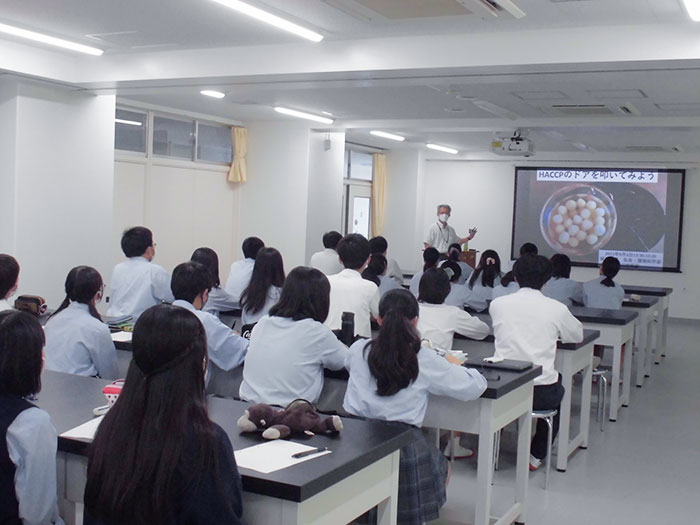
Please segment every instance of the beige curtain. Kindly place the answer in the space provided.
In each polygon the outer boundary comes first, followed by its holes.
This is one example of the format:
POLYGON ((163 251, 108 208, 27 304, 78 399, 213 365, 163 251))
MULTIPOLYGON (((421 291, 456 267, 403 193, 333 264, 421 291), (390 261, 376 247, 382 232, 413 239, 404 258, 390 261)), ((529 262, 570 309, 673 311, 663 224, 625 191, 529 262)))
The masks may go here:
POLYGON ((233 161, 228 174, 228 181, 233 182, 245 182, 247 179, 247 171, 245 158, 247 153, 247 129, 242 127, 232 127, 233 153, 233 161))
POLYGON ((386 154, 375 153, 373 156, 373 171, 372 196, 371 235, 374 237, 382 234, 384 225, 385 203, 386 179, 386 154))

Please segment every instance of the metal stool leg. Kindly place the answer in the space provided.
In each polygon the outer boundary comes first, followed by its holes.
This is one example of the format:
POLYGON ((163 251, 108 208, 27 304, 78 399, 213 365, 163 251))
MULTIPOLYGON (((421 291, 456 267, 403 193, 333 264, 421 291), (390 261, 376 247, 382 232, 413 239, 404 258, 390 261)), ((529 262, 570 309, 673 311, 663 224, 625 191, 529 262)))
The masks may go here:
POLYGON ((501 430, 498 430, 494 435, 494 469, 496 472, 499 468, 500 448, 501 430))
MULTIPOLYGON (((600 416, 600 430, 604 432, 606 418, 605 414, 607 403, 607 378, 602 374, 599 378, 599 389, 603 388, 602 389, 602 404, 600 416)), ((600 403, 600 396, 599 401, 600 403)))
POLYGON ((545 482, 544 486, 545 490, 548 488, 550 472, 552 449, 553 417, 545 417, 544 420, 548 426, 548 431, 547 452, 546 463, 545 482))

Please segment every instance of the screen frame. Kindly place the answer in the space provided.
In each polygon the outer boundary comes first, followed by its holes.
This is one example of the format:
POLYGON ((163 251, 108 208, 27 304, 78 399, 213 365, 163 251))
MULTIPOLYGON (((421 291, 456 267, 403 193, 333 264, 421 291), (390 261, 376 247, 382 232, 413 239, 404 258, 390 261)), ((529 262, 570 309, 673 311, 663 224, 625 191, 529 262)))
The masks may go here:
MULTIPOLYGON (((519 170, 536 170, 543 169, 554 170, 558 169, 567 170, 597 170, 601 171, 606 170, 662 171, 668 173, 680 173, 681 179, 679 222, 678 244, 677 249, 678 250, 677 267, 665 266, 661 268, 646 268, 622 265, 620 269, 640 271, 676 273, 682 273, 681 267, 684 211, 685 203, 685 188, 686 174, 687 170, 682 168, 660 168, 656 167, 652 168, 636 167, 632 168, 628 167, 591 167, 587 166, 583 167, 571 166, 548 166, 514 165, 514 174, 513 213, 511 236, 511 243, 510 254, 511 260, 517 260, 516 249, 514 242, 515 238, 515 229, 517 213, 517 192, 518 186, 519 170)), ((600 266, 595 263, 588 263, 571 261, 571 266, 596 268, 600 266)))

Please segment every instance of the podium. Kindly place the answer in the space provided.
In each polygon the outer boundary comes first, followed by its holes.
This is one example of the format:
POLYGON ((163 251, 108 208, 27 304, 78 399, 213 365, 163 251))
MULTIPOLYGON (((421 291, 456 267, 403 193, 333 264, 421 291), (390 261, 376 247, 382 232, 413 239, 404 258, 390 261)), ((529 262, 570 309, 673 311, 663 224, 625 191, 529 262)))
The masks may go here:
POLYGON ((476 267, 478 250, 469 249, 469 250, 461 252, 459 258, 460 261, 465 263, 474 268, 476 267))

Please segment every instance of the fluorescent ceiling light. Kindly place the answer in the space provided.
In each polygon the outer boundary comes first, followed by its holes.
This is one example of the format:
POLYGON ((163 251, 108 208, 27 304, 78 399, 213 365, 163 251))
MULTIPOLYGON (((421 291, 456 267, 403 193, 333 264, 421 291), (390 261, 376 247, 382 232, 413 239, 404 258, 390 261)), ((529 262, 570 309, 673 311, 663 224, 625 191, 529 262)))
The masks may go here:
POLYGON ((117 123, 134 126, 143 126, 142 122, 135 121, 122 119, 118 118, 115 118, 115 123, 117 123))
POLYGON ((689 16, 692 20, 697 22, 700 21, 700 0, 683 0, 685 5, 686 10, 689 16))
POLYGON ((3 24, 0 24, 0 32, 14 36, 50 45, 61 48, 92 55, 99 56, 103 54, 103 50, 50 36, 3 24))
POLYGON ((520 117, 514 113, 502 107, 487 101, 479 100, 473 100, 471 103, 483 110, 502 117, 507 118, 511 120, 516 120, 520 117))
POLYGON ((253 6, 239 0, 213 0, 213 1, 237 11, 241 13, 281 29, 315 42, 320 42, 324 37, 318 33, 310 30, 253 6))
POLYGON ((329 118, 303 112, 283 107, 275 106, 274 110, 279 113, 305 119, 327 124, 332 124, 335 120, 329 118))
POLYGON ((369 132, 371 133, 369 134, 376 136, 392 140, 401 142, 405 140, 405 137, 394 134, 381 131, 374 130, 369 132))
POLYGON ((457 154, 459 151, 456 149, 448 147, 430 143, 426 143, 426 147, 430 149, 439 151, 452 154, 457 154))
POLYGON ((202 90, 201 89, 200 94, 210 97, 220 99, 225 97, 225 94, 221 92, 212 90, 202 90))
POLYGON ((333 114, 327 111, 322 111, 321 113, 325 115, 332 116, 333 116, 333 114))

